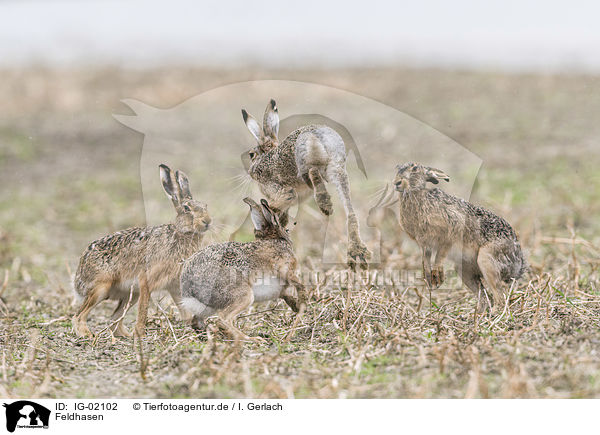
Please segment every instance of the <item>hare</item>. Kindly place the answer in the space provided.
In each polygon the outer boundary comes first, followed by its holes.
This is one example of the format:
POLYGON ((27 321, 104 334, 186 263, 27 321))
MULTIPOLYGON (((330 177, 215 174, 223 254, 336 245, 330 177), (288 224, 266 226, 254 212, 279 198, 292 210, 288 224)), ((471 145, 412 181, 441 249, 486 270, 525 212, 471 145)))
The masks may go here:
POLYGON ((237 342, 241 339, 251 339, 234 325, 234 318, 253 303, 281 298, 296 312, 303 310, 306 303, 306 296, 304 287, 296 275, 297 262, 287 230, 282 226, 277 215, 264 198, 259 205, 250 198, 245 198, 244 202, 249 205, 256 241, 244 243, 232 241, 208 246, 195 254, 185 262, 181 275, 181 286, 184 307, 194 314, 192 324, 197 329, 204 329, 206 317, 216 314, 224 326, 237 342), (290 288, 295 287, 297 294, 296 298, 290 288))
POLYGON ((483 208, 451 195, 437 188, 427 188, 427 182, 438 184, 440 180, 449 181, 449 177, 442 171, 416 163, 407 163, 397 167, 397 172, 393 182, 400 197, 400 223, 405 232, 416 241, 422 250, 422 260, 424 277, 429 287, 439 287, 444 279, 442 262, 450 252, 464 283, 478 298, 480 308, 484 307, 482 293, 487 298, 486 288, 491 293, 492 300, 488 305, 504 303, 504 293, 501 289, 502 282, 509 283, 520 278, 528 269, 517 235, 511 226, 502 218, 483 208), (431 267, 431 257, 434 250, 436 255, 433 267, 431 267))
POLYGON ((362 268, 367 268, 371 254, 360 238, 358 219, 351 203, 349 182, 346 170, 346 154, 344 142, 336 131, 326 125, 309 125, 296 129, 280 143, 278 139, 279 117, 275 100, 271 99, 265 111, 262 126, 242 108, 243 119, 248 129, 258 143, 249 153, 250 161, 248 172, 252 179, 259 183, 261 192, 265 195, 274 211, 280 214, 283 225, 287 223, 287 211, 302 192, 312 190, 316 202, 321 212, 327 216, 333 213, 331 198, 325 187, 325 181, 330 181, 336 186, 338 194, 343 204, 347 219, 348 243, 348 264, 353 270, 359 262, 362 268))
POLYGON ((205 204, 192 199, 187 175, 178 170, 174 175, 166 165, 160 165, 160 177, 164 190, 174 205, 177 215, 174 223, 150 227, 141 227, 126 229, 92 242, 81 257, 74 281, 74 291, 83 301, 73 320, 74 331, 79 336, 92 336, 86 322, 89 311, 100 302, 107 299, 118 300, 118 304, 112 316, 113 321, 120 319, 114 328, 115 336, 131 336, 122 324, 122 316, 130 297, 130 289, 137 279, 138 288, 133 289, 130 305, 134 305, 139 297, 140 303, 135 330, 137 336, 144 336, 150 293, 159 288, 166 288, 180 310, 182 317, 186 317, 182 308, 179 284, 179 277, 183 261, 191 255, 199 250, 204 233, 209 227, 211 220, 205 204))

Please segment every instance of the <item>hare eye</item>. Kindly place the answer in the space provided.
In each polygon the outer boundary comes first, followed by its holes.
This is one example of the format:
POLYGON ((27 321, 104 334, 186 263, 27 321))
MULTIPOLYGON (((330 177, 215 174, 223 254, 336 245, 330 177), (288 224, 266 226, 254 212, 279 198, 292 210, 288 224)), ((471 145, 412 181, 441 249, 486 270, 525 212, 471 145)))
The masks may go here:
POLYGON ((249 156, 251 160, 254 160, 256 156, 256 153, 254 152, 249 152, 249 156))
POLYGON ((191 207, 190 209, 189 205, 185 204, 183 206, 184 211, 187 212, 191 212, 191 207))

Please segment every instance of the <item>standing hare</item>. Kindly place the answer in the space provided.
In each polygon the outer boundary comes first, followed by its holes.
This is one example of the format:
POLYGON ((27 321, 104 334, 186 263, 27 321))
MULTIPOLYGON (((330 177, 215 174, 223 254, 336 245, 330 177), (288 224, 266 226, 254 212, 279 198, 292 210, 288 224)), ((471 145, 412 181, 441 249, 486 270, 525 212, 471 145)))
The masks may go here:
POLYGON ((251 217, 254 227, 255 241, 244 243, 232 241, 208 246, 195 254, 185 262, 181 275, 181 287, 184 306, 194 314, 192 325, 198 329, 203 329, 206 318, 216 313, 223 325, 238 343, 240 339, 250 339, 233 324, 235 317, 246 309, 253 303, 281 298, 296 312, 302 310, 307 302, 304 288, 296 274, 297 263, 287 231, 281 224, 277 215, 263 198, 260 205, 249 198, 243 199, 250 207, 251 217), (291 287, 296 287, 297 299, 291 291, 291 287))
POLYGON ((348 264, 353 270, 358 262, 365 269, 371 255, 360 237, 358 220, 351 203, 349 182, 346 170, 346 154, 344 142, 336 131, 326 125, 309 125, 296 129, 280 143, 278 139, 279 117, 275 101, 271 99, 266 109, 261 127, 257 121, 243 109, 242 113, 245 124, 258 143, 249 153, 251 161, 248 172, 252 179, 259 183, 261 192, 266 196, 273 210, 280 214, 283 225, 287 223, 287 211, 298 197, 300 191, 312 189, 316 203, 323 214, 330 215, 333 211, 331 198, 325 187, 325 181, 331 181, 336 187, 347 216, 348 246, 348 264))
POLYGON ((426 183, 438 184, 440 180, 449 181, 449 177, 442 171, 415 163, 407 163, 398 167, 394 182, 395 188, 400 194, 400 223, 406 233, 417 242, 422 250, 423 273, 429 287, 439 287, 444 279, 442 262, 450 252, 464 283, 478 298, 480 308, 485 307, 482 293, 487 297, 486 289, 491 292, 494 305, 504 303, 504 293, 501 289, 502 282, 509 283, 520 278, 528 268, 515 231, 504 219, 483 208, 451 195, 437 188, 427 188, 426 183), (431 268, 431 257, 434 250, 436 254, 434 264, 431 268))
POLYGON ((130 305, 135 304, 139 296, 140 302, 135 330, 138 336, 144 336, 150 293, 155 289, 166 288, 180 310, 182 317, 186 317, 181 304, 181 295, 179 287, 179 277, 183 261, 200 249, 203 234, 208 228, 211 221, 206 205, 192 199, 187 176, 178 170, 174 175, 166 165, 160 165, 160 176, 163 187, 167 195, 172 201, 177 213, 175 223, 149 227, 141 227, 126 229, 104 237, 91 243, 81 257, 74 281, 74 288, 77 296, 83 298, 83 302, 73 320, 74 330, 78 336, 91 336, 86 320, 90 310, 100 302, 107 299, 118 300, 118 304, 112 316, 113 321, 119 320, 114 328, 115 335, 124 336, 132 335, 122 325, 122 317, 130 298, 130 289, 137 279, 138 288, 134 287, 130 305))

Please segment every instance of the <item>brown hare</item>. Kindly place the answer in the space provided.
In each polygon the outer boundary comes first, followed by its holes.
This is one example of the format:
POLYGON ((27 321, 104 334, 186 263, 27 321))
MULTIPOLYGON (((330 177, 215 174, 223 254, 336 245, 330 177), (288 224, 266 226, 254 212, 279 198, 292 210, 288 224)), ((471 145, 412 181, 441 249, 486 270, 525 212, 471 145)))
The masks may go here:
POLYGON ((258 143, 249 153, 251 161, 248 172, 252 179, 259 183, 261 192, 266 196, 272 209, 280 214, 283 225, 287 223, 287 212, 302 191, 312 190, 316 203, 323 214, 330 215, 333 211, 331 198, 325 187, 325 182, 330 181, 336 186, 338 194, 346 212, 348 237, 348 264, 353 270, 358 262, 365 269, 371 254, 360 238, 358 219, 351 203, 349 182, 346 170, 346 154, 344 142, 336 131, 326 125, 308 125, 297 129, 290 134, 280 143, 278 138, 279 118, 276 102, 272 99, 266 108, 262 126, 243 109, 242 113, 245 124, 258 143))
MULTIPOLYGON (((136 326, 136 335, 141 336, 145 335, 145 326, 150 295, 153 290, 163 288, 168 290, 184 318, 179 287, 179 277, 183 261, 201 248, 202 235, 209 227, 211 221, 206 205, 193 199, 187 176, 179 170, 174 175, 166 165, 160 165, 160 178, 166 194, 173 202, 177 215, 174 223, 150 227, 141 227, 126 229, 92 242, 82 256, 74 280, 75 294, 84 300, 73 320, 74 331, 79 336, 92 336, 86 322, 89 311, 100 302, 107 299, 118 300, 118 304, 112 316, 113 321, 121 318, 129 300, 131 286, 137 284, 134 288, 130 305, 135 304, 139 296, 140 301, 136 326)), ((114 327, 114 335, 125 336, 132 335, 123 327, 122 318, 114 327)))
POLYGON ((478 298, 480 308, 484 307, 484 301, 488 299, 488 305, 505 303, 501 284, 518 280, 528 268, 517 235, 511 226, 502 218, 483 208, 451 195, 437 188, 428 188, 427 183, 439 184, 439 180, 449 181, 449 177, 442 171, 416 163, 408 163, 398 166, 394 182, 395 188, 399 193, 400 223, 404 231, 415 240, 422 250, 423 274, 429 287, 439 287, 444 280, 442 261, 450 254, 464 283, 478 298), (487 298, 486 290, 491 292, 492 302, 487 298), (435 260, 432 268, 431 257, 435 252, 435 260))
POLYGON ((266 200, 262 199, 260 205, 249 198, 243 199, 250 207, 251 219, 254 226, 255 241, 245 243, 232 241, 208 246, 196 253, 185 262, 181 275, 181 287, 184 307, 194 314, 193 326, 198 329, 204 329, 206 317, 216 314, 236 342, 250 338, 234 325, 235 318, 253 303, 281 298, 297 313, 306 305, 306 296, 304 287, 296 275, 297 262, 287 230, 282 226, 277 215, 270 207, 266 200), (296 289, 297 297, 293 293, 292 288, 296 289))

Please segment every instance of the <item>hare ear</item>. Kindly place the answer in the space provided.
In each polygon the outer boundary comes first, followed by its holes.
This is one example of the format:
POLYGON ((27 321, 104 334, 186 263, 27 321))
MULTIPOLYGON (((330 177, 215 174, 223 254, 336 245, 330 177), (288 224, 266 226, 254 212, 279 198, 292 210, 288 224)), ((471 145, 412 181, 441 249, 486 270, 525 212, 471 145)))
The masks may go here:
POLYGON ((265 111, 263 121, 263 128, 264 134, 269 136, 273 139, 277 140, 279 128, 279 118, 277 106, 275 100, 271 99, 265 111))
POLYGON ((159 167, 160 173, 160 177, 164 190, 173 203, 176 208, 180 206, 180 200, 177 193, 177 190, 173 181, 170 168, 162 163, 159 167))
POLYGON ((265 199, 261 199, 261 202, 262 212, 266 221, 271 223, 271 225, 276 226, 280 225, 279 224, 276 214, 270 209, 270 207, 265 199))
POLYGON ((447 182, 451 181, 450 180, 449 176, 439 169, 428 167, 426 169, 426 181, 430 182, 434 184, 438 184, 439 180, 443 180, 447 182))
POLYGON ((182 201, 184 199, 191 200, 192 196, 189 185, 189 181, 187 175, 181 171, 177 170, 176 173, 176 178, 179 189, 179 196, 182 201))
POLYGON ((265 229, 268 225, 268 223, 265 219, 260 207, 255 201, 248 197, 247 197, 242 200, 250 206, 250 213, 251 219, 256 230, 261 231, 265 229))
POLYGON ((242 114, 244 122, 251 133, 255 138, 259 144, 262 142, 263 134, 262 130, 256 119, 247 113, 245 109, 242 109, 242 114))

